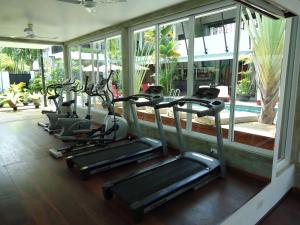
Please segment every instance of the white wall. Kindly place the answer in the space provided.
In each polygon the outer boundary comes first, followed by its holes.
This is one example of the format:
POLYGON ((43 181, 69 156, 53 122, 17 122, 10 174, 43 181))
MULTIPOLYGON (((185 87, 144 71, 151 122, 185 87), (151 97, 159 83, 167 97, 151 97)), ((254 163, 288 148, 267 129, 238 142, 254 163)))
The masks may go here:
POLYGON ((10 84, 9 77, 9 73, 6 71, 0 71, 0 92, 4 91, 5 89, 9 88, 10 84))

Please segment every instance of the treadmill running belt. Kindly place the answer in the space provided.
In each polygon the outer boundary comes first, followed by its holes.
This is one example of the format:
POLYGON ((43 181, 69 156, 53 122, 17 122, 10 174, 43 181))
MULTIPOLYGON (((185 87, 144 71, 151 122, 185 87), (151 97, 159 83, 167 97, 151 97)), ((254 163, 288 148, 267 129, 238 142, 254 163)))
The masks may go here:
POLYGON ((183 158, 179 159, 150 171, 141 174, 133 178, 116 185, 112 188, 115 193, 125 201, 129 204, 138 201, 151 194, 156 192, 177 182, 189 176, 206 168, 206 167, 198 162, 183 158))
POLYGON ((90 165, 94 164, 98 162, 102 162, 108 160, 118 159, 119 157, 141 151, 151 147, 151 146, 143 142, 142 142, 136 141, 138 142, 134 142, 127 145, 123 145, 114 147, 107 150, 99 151, 95 152, 91 154, 84 155, 76 158, 74 158, 73 162, 80 166, 90 165))

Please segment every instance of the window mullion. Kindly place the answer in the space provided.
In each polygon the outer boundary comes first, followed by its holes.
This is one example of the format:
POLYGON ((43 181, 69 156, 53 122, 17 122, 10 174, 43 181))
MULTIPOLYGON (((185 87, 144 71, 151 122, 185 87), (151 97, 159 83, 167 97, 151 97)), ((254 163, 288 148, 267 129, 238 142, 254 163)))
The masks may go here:
POLYGON ((159 85, 159 81, 160 65, 160 50, 159 46, 160 48, 159 41, 160 40, 159 33, 160 33, 159 30, 159 25, 157 25, 159 24, 155 25, 155 75, 156 73, 155 80, 155 84, 158 85, 159 85))
POLYGON ((241 12, 241 6, 242 5, 238 4, 236 12, 236 18, 235 16, 236 24, 234 42, 233 62, 232 65, 232 76, 231 87, 230 106, 230 110, 229 127, 228 138, 230 141, 234 141, 234 122, 235 110, 236 90, 237 80, 238 68, 238 64, 240 37, 241 12))
MULTIPOLYGON (((187 96, 192 96, 194 92, 193 88, 194 86, 194 45, 195 22, 195 18, 194 16, 190 16, 189 19, 189 24, 188 37, 189 35, 188 41, 189 39, 188 46, 188 66, 187 85, 187 96)), ((191 131, 192 129, 192 114, 188 113, 190 114, 187 114, 187 122, 186 129, 187 131, 191 131)), ((191 105, 187 106, 191 108, 191 105)))

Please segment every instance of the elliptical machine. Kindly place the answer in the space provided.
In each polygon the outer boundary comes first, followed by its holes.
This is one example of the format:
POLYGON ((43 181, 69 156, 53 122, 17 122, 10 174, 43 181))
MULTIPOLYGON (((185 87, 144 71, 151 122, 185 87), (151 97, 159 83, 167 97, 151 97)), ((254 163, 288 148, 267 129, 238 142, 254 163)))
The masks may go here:
MULTIPOLYGON (((73 109, 72 116, 68 118, 59 118, 57 122, 57 124, 61 129, 59 133, 58 133, 54 135, 64 141, 67 141, 71 136, 71 140, 74 136, 82 133, 88 129, 89 130, 91 129, 90 112, 91 108, 90 99, 86 104, 88 107, 87 114, 85 118, 78 118, 77 111, 76 113, 77 105, 77 93, 82 90, 83 90, 83 87, 78 88, 78 85, 72 87, 70 91, 73 92, 74 96, 73 101, 74 101, 74 105, 73 109)), ((88 78, 85 85, 85 93, 89 94, 88 93, 87 86, 88 78)))
MULTIPOLYGON (((108 114, 105 116, 103 125, 98 128, 94 129, 83 129, 73 130, 74 136, 64 136, 58 137, 65 141, 72 141, 76 143, 63 148, 57 149, 49 149, 49 154, 55 158, 59 158, 66 154, 75 154, 83 152, 89 150, 94 147, 104 146, 110 143, 127 138, 128 124, 127 120, 114 112, 114 99, 113 94, 109 86, 109 81, 113 74, 112 70, 109 76, 106 80, 102 76, 97 85, 92 84, 88 84, 88 77, 85 83, 85 92, 91 97, 96 96, 101 98, 103 106, 108 109, 108 114)), ((58 120, 64 120, 63 118, 58 120)))
POLYGON ((71 114, 71 106, 74 102, 73 100, 69 101, 63 101, 63 92, 65 88, 73 84, 74 84, 74 82, 70 82, 70 79, 66 79, 63 83, 59 83, 50 85, 47 86, 47 90, 46 91, 48 95, 48 99, 53 101, 55 105, 55 111, 43 110, 42 109, 42 114, 45 114, 48 118, 49 122, 47 123, 38 122, 38 126, 40 126, 50 133, 52 133, 59 128, 56 124, 58 118, 62 118, 69 117, 71 114), (54 90, 54 96, 50 91, 50 90, 54 90))

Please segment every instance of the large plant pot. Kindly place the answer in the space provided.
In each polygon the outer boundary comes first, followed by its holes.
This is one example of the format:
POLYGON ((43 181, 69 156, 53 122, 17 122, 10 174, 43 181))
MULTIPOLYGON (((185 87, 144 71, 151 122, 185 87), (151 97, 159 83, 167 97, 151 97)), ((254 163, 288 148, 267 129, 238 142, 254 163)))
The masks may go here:
POLYGON ((33 99, 33 103, 35 106, 35 108, 39 108, 41 100, 39 99, 33 99))
POLYGON ((248 102, 250 99, 250 95, 237 95, 237 99, 240 101, 243 101, 248 102))
POLYGON ((17 105, 10 100, 7 101, 7 102, 9 106, 14 110, 12 111, 17 111, 17 105))

